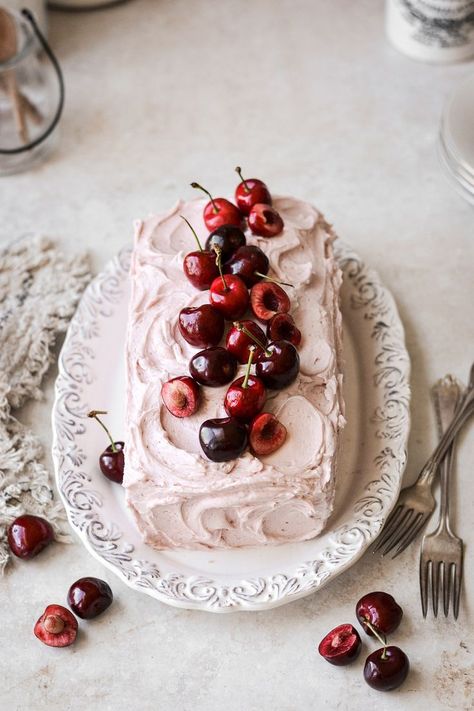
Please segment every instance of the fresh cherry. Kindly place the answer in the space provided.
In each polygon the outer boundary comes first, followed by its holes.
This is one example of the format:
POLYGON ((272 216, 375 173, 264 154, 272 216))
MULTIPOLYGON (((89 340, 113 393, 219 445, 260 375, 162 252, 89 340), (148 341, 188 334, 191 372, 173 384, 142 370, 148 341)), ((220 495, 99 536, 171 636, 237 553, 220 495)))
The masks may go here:
POLYGON ((88 413, 88 417, 95 419, 105 431, 111 443, 101 454, 99 458, 99 464, 103 475, 110 480, 116 483, 122 484, 124 472, 124 442, 120 441, 115 442, 112 437, 108 429, 98 416, 107 414, 107 411, 93 410, 88 413))
POLYGON ((45 610, 34 626, 34 633, 36 637, 45 644, 52 647, 65 647, 71 645, 76 639, 78 627, 78 622, 72 613, 66 608, 60 605, 54 604, 50 604, 45 610))
POLYGON ((207 239, 206 244, 206 249, 214 251, 214 247, 220 247, 222 254, 222 260, 226 261, 240 248, 246 244, 246 238, 244 233, 240 228, 233 225, 223 225, 211 233, 207 239))
POLYGON ((183 220, 187 223, 195 238, 200 250, 188 253, 184 258, 183 267, 186 276, 193 286, 200 290, 204 290, 208 289, 213 280, 217 277, 219 273, 216 261, 216 253, 212 250, 203 250, 198 237, 193 227, 185 217, 181 216, 183 220))
POLYGON ((287 428, 271 413, 264 412, 257 415, 250 424, 249 431, 249 438, 250 446, 254 454, 261 456, 268 455, 279 449, 285 442, 287 434, 287 428))
POLYGON ((203 213, 204 221, 208 229, 212 231, 223 225, 233 225, 240 227, 242 223, 242 215, 237 206, 232 203, 228 200, 224 198, 213 198, 210 192, 194 181, 190 186, 204 192, 210 199, 206 205, 203 213))
POLYGON ((229 461, 238 457, 245 449, 248 443, 247 427, 236 418, 228 417, 207 420, 200 426, 199 437, 201 447, 206 456, 212 461, 217 462, 222 462, 229 461))
POLYGON ((256 235, 269 238, 274 237, 281 233, 284 227, 284 223, 280 215, 272 206, 267 204, 257 203, 252 207, 248 216, 248 224, 251 231, 256 235))
POLYGON ((13 554, 18 557, 25 560, 33 558, 37 555, 54 540, 54 532, 49 522, 38 516, 25 514, 16 518, 8 528, 7 537, 9 546, 13 554))
POLYGON ((221 312, 225 319, 232 320, 238 319, 244 314, 247 309, 249 301, 249 294, 246 285, 239 277, 231 275, 223 276, 221 264, 221 254, 220 249, 216 246, 216 251, 218 255, 218 265, 221 275, 212 282, 210 289, 210 301, 213 307, 221 312))
POLYGON ((237 369, 237 362, 234 356, 227 349, 220 347, 211 347, 195 354, 192 358, 189 365, 190 372, 193 378, 200 384, 214 387, 218 387, 229 383, 235 376, 237 369))
POLYGON ((106 610, 111 604, 113 600, 113 594, 109 585, 103 580, 93 577, 85 577, 78 580, 70 586, 68 593, 67 600, 68 604, 76 615, 83 619, 91 619, 96 617, 106 610))
POLYGON ((161 396, 164 403, 169 412, 176 417, 181 418, 193 415, 199 407, 200 393, 199 385, 190 376, 179 376, 169 380, 163 384, 161 391, 161 396))
POLYGON ((395 646, 386 646, 375 651, 367 657, 364 668, 364 678, 368 685, 377 690, 384 691, 390 691, 400 686, 405 680, 409 671, 409 660, 405 653, 399 648, 395 646))
POLYGON ((286 340, 296 346, 300 345, 301 339, 301 331, 296 327, 293 317, 288 313, 276 313, 267 324, 267 335, 270 340, 286 340))
POLYGON ((263 380, 264 384, 269 388, 274 389, 280 389, 292 383, 296 378, 299 371, 300 361, 298 353, 295 347, 287 341, 282 340, 270 343, 262 354, 258 358, 256 364, 256 375, 263 380))
POLYGON ((401 621, 403 614, 402 609, 391 595, 384 592, 376 591, 365 595, 359 600, 356 606, 356 614, 359 621, 368 635, 374 636, 373 628, 386 635, 390 634, 397 629, 401 621))
POLYGON ((225 265, 225 272, 240 277, 245 283, 250 288, 264 277, 268 273, 269 267, 269 259, 259 247, 252 245, 246 245, 238 248, 225 265))
POLYGON ((245 422, 251 420, 262 408, 265 402, 266 394, 265 387, 260 379, 250 374, 250 371, 256 346, 251 346, 245 376, 240 377, 233 382, 228 389, 224 401, 224 406, 228 415, 245 422))
POLYGON ((362 644, 360 636, 357 630, 350 624, 342 624, 333 629, 323 638, 318 647, 319 654, 332 664, 338 666, 344 666, 349 664, 355 660, 359 655, 362 644))
POLYGON ((242 175, 240 167, 236 167, 236 171, 241 179, 241 183, 237 187, 235 191, 235 199, 240 210, 243 214, 248 215, 252 207, 258 203, 263 203, 268 205, 272 205, 272 199, 269 191, 265 183, 259 179, 244 179, 242 175))
POLYGON ((184 339, 190 344, 194 346, 204 348, 210 346, 217 345, 223 336, 225 323, 223 315, 219 311, 209 304, 204 304, 197 307, 187 307, 182 309, 179 314, 178 323, 180 332, 184 339))
POLYGON ((290 300, 287 294, 278 284, 270 282, 260 282, 252 287, 250 294, 250 303, 252 311, 257 318, 263 321, 269 321, 276 313, 287 313, 290 308, 290 300))
POLYGON ((262 329, 254 321, 248 320, 243 320, 239 322, 237 320, 228 332, 226 339, 226 349, 233 354, 241 364, 245 364, 248 360, 251 346, 256 344, 255 358, 262 353, 266 345, 267 339, 262 329))

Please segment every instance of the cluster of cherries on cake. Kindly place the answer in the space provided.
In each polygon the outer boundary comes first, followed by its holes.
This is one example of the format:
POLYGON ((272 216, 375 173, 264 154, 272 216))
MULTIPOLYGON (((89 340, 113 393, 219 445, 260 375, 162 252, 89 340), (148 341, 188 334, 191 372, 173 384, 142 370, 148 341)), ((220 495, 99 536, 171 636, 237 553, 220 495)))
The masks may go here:
POLYGON ((224 399, 224 408, 229 417, 209 419, 202 423, 199 433, 200 446, 209 459, 216 462, 228 461, 239 456, 249 444, 255 455, 265 455, 277 450, 285 441, 286 429, 271 412, 262 412, 266 398, 266 389, 281 389, 293 382, 299 371, 299 356, 296 348, 301 340, 301 334, 289 313, 290 299, 282 286, 292 286, 268 276, 269 260, 258 246, 248 245, 242 228, 245 218, 251 231, 260 237, 273 238, 282 232, 284 224, 280 215, 272 206, 271 196, 265 183, 257 179, 242 179, 240 168, 236 168, 241 180, 235 192, 236 205, 225 198, 214 198, 196 183, 191 186, 204 190, 210 199, 204 208, 203 216, 206 227, 211 231, 203 249, 192 225, 183 217, 195 236, 199 249, 185 256, 183 268, 188 280, 199 290, 209 290, 209 304, 181 309, 178 319, 180 333, 189 344, 202 349, 192 357, 189 366, 190 375, 174 377, 163 384, 161 393, 164 404, 171 414, 177 417, 185 417, 195 414, 199 407, 200 385, 218 387, 230 383, 224 399), (234 380, 239 363, 248 365, 245 375, 234 380), (249 308, 256 319, 265 324, 266 331, 255 321, 243 318, 249 308), (225 348, 219 345, 224 334, 226 321, 233 323, 226 335, 225 348))
MULTIPOLYGON (((405 680, 409 671, 409 661, 407 656, 399 647, 387 644, 386 635, 392 634, 399 626, 403 616, 403 611, 391 594, 380 591, 374 591, 363 596, 356 605, 356 615, 364 631, 371 637, 375 637, 383 646, 370 654, 365 661, 364 670, 364 678, 368 685, 379 691, 390 691, 400 686, 405 680)), ((321 641, 318 648, 319 653, 329 662, 337 666, 345 666, 353 662, 358 657, 361 650, 362 643, 358 630, 351 624, 342 624, 330 631, 321 641)))

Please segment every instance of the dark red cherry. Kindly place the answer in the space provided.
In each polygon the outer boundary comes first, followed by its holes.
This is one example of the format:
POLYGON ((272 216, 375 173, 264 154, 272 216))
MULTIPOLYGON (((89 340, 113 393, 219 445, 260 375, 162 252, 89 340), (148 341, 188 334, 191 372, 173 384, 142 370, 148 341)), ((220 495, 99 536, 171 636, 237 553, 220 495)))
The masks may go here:
POLYGON ((240 227, 242 223, 242 215, 238 207, 225 198, 213 198, 211 194, 204 188, 197 183, 193 182, 190 186, 199 189, 208 195, 210 199, 204 208, 203 215, 204 221, 208 229, 212 231, 223 225, 232 225, 240 227))
POLYGON ((54 540, 54 532, 49 522, 38 516, 25 514, 16 518, 8 528, 7 537, 9 546, 13 554, 18 557, 25 560, 33 558, 37 555, 54 540))
POLYGON ((188 279, 194 287, 200 290, 207 290, 213 281, 218 275, 218 269, 216 265, 216 256, 214 252, 206 251, 195 251, 187 254, 184 259, 183 266, 184 271, 188 279))
POLYGON ((78 628, 78 624, 76 619, 72 613, 66 608, 60 605, 54 604, 50 604, 45 610, 34 626, 34 633, 37 638, 45 644, 52 647, 65 647, 71 645, 76 639, 78 628))
POLYGON ((234 417, 242 421, 247 422, 260 412, 265 402, 266 396, 266 391, 262 381, 258 378, 250 374, 250 371, 256 347, 251 345, 245 376, 240 377, 233 382, 228 389, 224 401, 224 406, 226 411, 229 416, 234 417))
POLYGON ((258 456, 262 456, 270 454, 278 450, 285 442, 287 435, 287 429, 273 414, 266 412, 262 412, 255 417, 250 424, 249 429, 249 440, 250 446, 254 454, 258 456))
POLYGON ((198 250, 189 253, 184 257, 183 268, 185 274, 194 287, 200 290, 206 290, 219 273, 216 261, 216 255, 214 251, 203 250, 196 232, 191 224, 185 217, 181 215, 182 219, 186 222, 192 232, 198 246, 198 250))
POLYGON ((266 387, 273 389, 281 389, 292 383, 296 378, 299 372, 300 361, 298 353, 295 347, 287 341, 275 341, 266 346, 266 350, 257 358, 256 367, 256 375, 262 380, 266 387))
POLYGON ((269 238, 274 237, 281 233, 284 228, 284 223, 280 215, 271 205, 258 203, 252 207, 248 217, 248 224, 251 231, 256 235, 269 238))
POLYGON ((99 463, 102 474, 111 481, 122 484, 124 472, 124 442, 120 441, 115 441, 113 445, 109 445, 101 454, 99 458, 99 463))
POLYGON ((375 591, 365 595, 359 600, 356 606, 356 614, 359 621, 369 636, 375 636, 369 626, 372 625, 378 631, 386 635, 390 634, 397 629, 401 621, 403 614, 402 609, 391 595, 387 593, 379 591, 375 591))
POLYGON ((269 261, 266 255, 259 247, 252 245, 245 245, 236 251, 225 265, 224 269, 226 273, 232 274, 241 278, 249 288, 262 279, 269 272, 269 261))
POLYGON ((244 282, 239 277, 231 275, 227 275, 224 277, 218 277, 212 283, 210 289, 210 304, 221 313, 225 319, 233 321, 242 317, 246 311, 249 303, 249 294, 244 282))
POLYGON ((330 631, 321 641, 318 648, 319 654, 325 658, 328 662, 337 666, 344 666, 349 664, 355 660, 359 655, 362 644, 360 636, 357 630, 350 624, 342 624, 330 631))
POLYGON ((260 282, 252 287, 250 294, 250 302, 251 308, 254 314, 259 320, 268 321, 277 313, 287 313, 290 308, 290 300, 287 294, 278 284, 271 282, 260 282))
POLYGON ((214 252, 214 247, 220 247, 222 254, 222 261, 227 261, 238 249, 246 244, 246 239, 245 235, 241 229, 233 225, 223 225, 211 233, 207 239, 206 244, 206 249, 214 252))
POLYGON ((214 387, 218 387, 229 383, 235 376, 237 369, 237 362, 234 356, 227 349, 220 347, 211 347, 195 354, 192 358, 189 365, 190 374, 200 384, 214 387))
POLYGON ((262 353, 267 341, 266 337, 263 331, 254 321, 248 320, 243 320, 234 323, 232 327, 228 332, 226 338, 226 349, 233 354, 241 364, 247 363, 249 356, 251 346, 256 344, 255 358, 262 353))
POLYGON ((368 685, 377 690, 384 691, 389 691, 399 687, 405 680, 409 671, 409 660, 405 653, 399 648, 395 646, 389 646, 377 650, 367 657, 364 668, 364 678, 368 685))
POLYGON ((296 326, 293 317, 287 313, 276 313, 267 324, 267 335, 270 340, 286 340, 296 346, 300 345, 301 339, 301 332, 296 326))
POLYGON ((200 426, 199 437, 201 447, 204 453, 211 461, 218 462, 222 462, 229 461, 238 457, 245 449, 248 443, 247 429, 245 425, 235 418, 229 417, 225 418, 208 419, 200 426))
POLYGON ((116 483, 122 484, 124 472, 124 442, 120 441, 115 442, 112 437, 108 429, 98 416, 109 414, 105 411, 93 410, 88 413, 88 417, 96 420, 105 431, 110 441, 110 445, 99 455, 99 465, 103 475, 110 480, 116 483))
POLYGON ((109 585, 103 580, 93 577, 85 577, 78 580, 70 586, 68 593, 67 600, 69 606, 77 616, 83 619, 91 619, 96 617, 106 610, 111 604, 113 600, 113 594, 109 585))
POLYGON ((244 179, 241 172, 241 168, 237 166, 236 170, 241 180, 235 191, 235 196, 236 202, 240 210, 243 214, 248 215, 251 209, 255 204, 260 203, 271 205, 272 201, 271 195, 266 185, 262 180, 253 178, 249 179, 244 179))
POLYGON ((223 315, 219 311, 209 304, 204 304, 197 307, 187 307, 182 309, 179 314, 178 323, 180 332, 184 339, 190 344, 196 347, 206 347, 218 344, 223 336, 225 324, 223 315))

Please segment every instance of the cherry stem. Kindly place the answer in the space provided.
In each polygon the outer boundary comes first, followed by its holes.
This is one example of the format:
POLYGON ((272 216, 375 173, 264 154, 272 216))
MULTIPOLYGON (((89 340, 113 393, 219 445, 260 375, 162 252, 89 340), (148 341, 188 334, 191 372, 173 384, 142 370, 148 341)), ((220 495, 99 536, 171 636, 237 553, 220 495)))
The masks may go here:
POLYGON ((248 381, 250 376, 250 372, 254 355, 256 348, 255 344, 249 347, 249 356, 247 364, 247 367, 243 383, 242 384, 242 388, 245 389, 248 387, 248 381))
POLYGON ((199 248, 200 252, 203 252, 203 250, 199 239, 197 235, 195 230, 191 224, 187 219, 187 218, 182 215, 179 216, 184 220, 191 230, 194 236, 199 248))
POLYGON ((243 178, 240 165, 235 168, 235 170, 239 176, 243 184, 246 191, 247 192, 249 193, 250 192, 250 188, 249 188, 247 183, 245 179, 243 178))
POLYGON ((248 337, 258 346, 262 349, 267 357, 271 356, 271 352, 267 350, 266 346, 260 339, 255 336, 244 326, 239 322, 234 322, 233 325, 237 330, 243 333, 248 337))
POLYGON ((386 659, 387 657, 386 653, 387 641, 385 636, 382 638, 376 627, 365 617, 364 623, 366 626, 374 635, 383 646, 384 647, 381 659, 386 659))
POLYGON ((289 287, 294 288, 294 285, 279 280, 273 277, 264 274, 257 271, 255 271, 254 274, 276 284, 289 287))
POLYGON ((210 192, 203 187, 199 184, 195 182, 192 182, 191 185, 194 189, 198 189, 204 192, 209 198, 213 206, 214 211, 216 214, 220 211, 216 204, 210 192))
POLYGON ((105 415, 109 413, 106 411, 93 410, 88 413, 87 417, 91 418, 96 419, 99 424, 100 424, 107 434, 110 440, 111 444, 112 452, 116 453, 117 449, 115 443, 108 429, 98 416, 99 415, 105 415))
POLYGON ((213 248, 216 254, 216 264, 218 267, 221 278, 224 286, 224 289, 226 292, 230 290, 229 289, 222 270, 221 258, 222 256, 222 250, 219 246, 215 245, 214 244, 213 248))

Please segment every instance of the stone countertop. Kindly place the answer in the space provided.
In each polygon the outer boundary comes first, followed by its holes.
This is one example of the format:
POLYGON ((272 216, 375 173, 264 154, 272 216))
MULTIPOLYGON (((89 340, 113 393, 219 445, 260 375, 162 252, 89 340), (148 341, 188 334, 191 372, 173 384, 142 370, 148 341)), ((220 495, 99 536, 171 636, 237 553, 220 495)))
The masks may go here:
MULTIPOLYGON (((190 197, 193 178, 226 194, 235 185, 234 165, 265 179, 275 193, 290 193, 314 202, 334 224, 337 232, 377 269, 397 300, 405 326, 412 363, 412 424, 406 482, 414 478, 437 440, 428 387, 448 371, 465 380, 474 355, 473 320, 474 211, 455 194, 440 170, 436 155, 436 141, 442 104, 456 83, 474 69, 473 64, 434 66, 414 62, 393 51, 383 36, 383 4, 375 0, 260 0, 252 3, 247 0, 136 0, 104 11, 78 14, 50 13, 50 38, 64 68, 68 95, 58 148, 49 161, 30 172, 1 179, 0 244, 36 230, 60 240, 70 249, 89 248, 96 271, 130 239, 132 219, 169 206, 179 196, 190 197)), ((316 708, 357 709, 471 709, 474 703, 473 610, 474 431, 462 435, 457 460, 455 526, 466 542, 466 573, 459 621, 421 618, 418 588, 418 545, 392 562, 368 554, 326 588, 307 598, 268 612, 220 616, 171 608, 129 589, 91 557, 76 539, 72 546, 56 545, 28 564, 15 563, 1 581, 0 708, 13 710, 102 711, 173 709, 180 711, 297 711, 316 708), (383 695, 368 688, 362 677, 363 657, 346 670, 327 665, 314 651, 322 636, 339 622, 354 621, 354 604, 363 593, 379 588, 394 594, 406 613, 402 624, 391 640, 409 655, 413 669, 401 690, 383 695), (77 644, 66 651, 46 648, 34 639, 31 627, 46 603, 63 602, 70 582, 83 575, 99 575, 111 583, 117 599, 110 611, 86 627, 77 644)), ((19 416, 51 444, 50 415, 55 372, 48 374, 44 401, 26 406, 19 416)), ((375 649, 370 640, 363 652, 375 649)))

